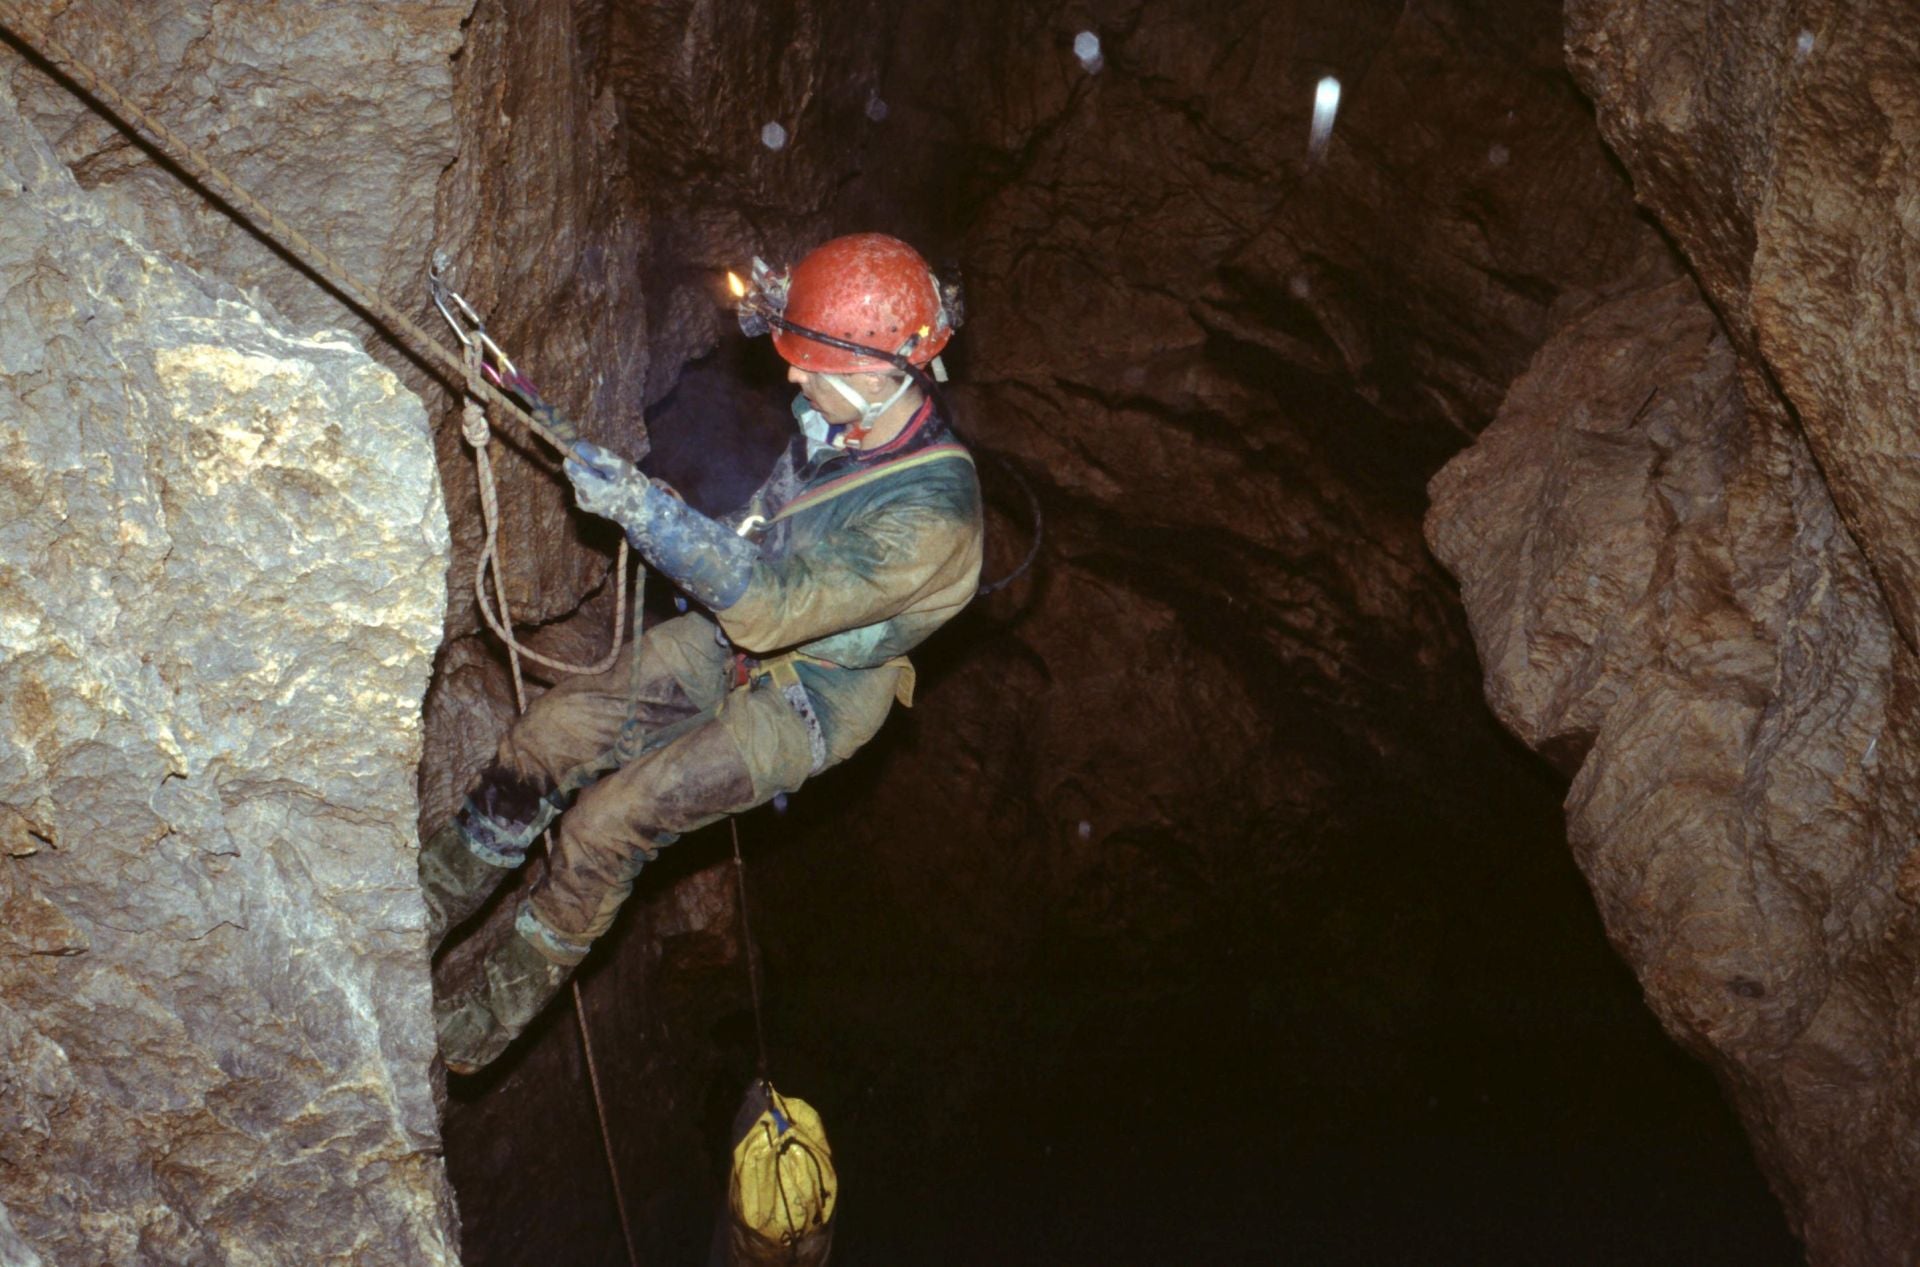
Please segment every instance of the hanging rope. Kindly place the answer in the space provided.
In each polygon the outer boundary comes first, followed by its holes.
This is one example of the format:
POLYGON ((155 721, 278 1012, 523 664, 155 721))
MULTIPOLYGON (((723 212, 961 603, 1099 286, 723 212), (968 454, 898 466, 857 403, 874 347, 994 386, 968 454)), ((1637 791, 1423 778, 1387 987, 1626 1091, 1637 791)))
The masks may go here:
POLYGON ((746 883, 746 872, 739 836, 738 817, 729 818, 736 871, 738 898, 754 1018, 757 1049, 757 1078, 765 1083, 768 1078, 768 1062, 757 948, 751 931, 746 883))
MULTIPOLYGON (((596 675, 610 670, 617 661, 624 637, 629 547, 623 535, 615 562, 616 587, 615 616, 611 642, 605 656, 591 665, 575 665, 540 654, 518 641, 513 633, 503 575, 498 563, 498 502, 489 449, 491 429, 479 400, 470 393, 463 402, 462 436, 473 450, 486 540, 475 567, 474 591, 479 612, 486 625, 507 647, 514 678, 516 697, 525 711, 524 688, 519 661, 523 658, 568 675, 596 675), (491 601, 487 593, 487 576, 491 568, 496 596, 491 601)), ((468 383, 479 377, 481 347, 476 343, 467 350, 468 383)))
MULTIPOLYGON (((576 668, 529 651, 512 636, 509 600, 497 555, 498 508, 489 455, 490 425, 476 394, 469 394, 463 405, 462 434, 474 452, 487 538, 475 575, 476 597, 483 614, 507 648, 518 714, 525 714, 527 704, 521 656, 569 673, 599 673, 611 668, 620 652, 625 613, 626 543, 622 541, 617 564, 619 578, 612 643, 599 665, 576 668), (501 619, 497 623, 488 609, 485 579, 490 565, 501 619)), ((602 1141, 630 1267, 638 1266, 630 1218, 607 1123, 602 1090, 578 976, 571 981, 572 998, 602 1141)), ((469 345, 464 368, 469 386, 480 377, 481 349, 477 343, 469 345)), ((549 832, 542 839, 549 854, 553 848, 549 832)), ((637 632, 634 658, 639 656, 637 632)))

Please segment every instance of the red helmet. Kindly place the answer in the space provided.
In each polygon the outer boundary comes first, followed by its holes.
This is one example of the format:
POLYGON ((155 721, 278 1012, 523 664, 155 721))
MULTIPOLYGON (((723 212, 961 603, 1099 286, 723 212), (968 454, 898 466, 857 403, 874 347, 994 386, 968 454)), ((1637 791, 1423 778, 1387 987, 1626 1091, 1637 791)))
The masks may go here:
MULTIPOLYGON (((813 250, 792 270, 783 315, 788 322, 848 341, 904 355, 914 364, 925 365, 940 353, 954 332, 938 281, 923 258, 910 245, 886 234, 867 233, 834 238, 813 250)), ((793 331, 776 328, 772 338, 777 351, 787 362, 803 370, 830 374, 894 369, 887 361, 828 346, 793 331)))

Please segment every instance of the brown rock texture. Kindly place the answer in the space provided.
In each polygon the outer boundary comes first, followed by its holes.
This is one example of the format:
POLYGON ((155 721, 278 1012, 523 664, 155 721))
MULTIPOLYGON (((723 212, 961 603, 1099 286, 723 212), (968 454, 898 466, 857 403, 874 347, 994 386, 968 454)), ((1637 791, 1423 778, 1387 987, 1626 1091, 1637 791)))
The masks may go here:
POLYGON ((1904 1262, 1920 1243, 1907 1176, 1920 1161, 1914 1140, 1912 911, 1897 890, 1911 846, 1914 670, 1863 557, 1843 526, 1803 438, 1769 383, 1749 369, 1690 280, 1621 297, 1563 328, 1512 389, 1496 423, 1434 480, 1429 533, 1436 554, 1460 579, 1496 713, 1521 739, 1576 773, 1567 803, 1568 836, 1614 940, 1667 1029, 1720 1073, 1814 1262, 1904 1262))
POLYGON ((1615 319, 1570 324, 1522 380, 1482 444, 1436 481, 1431 539, 1461 578, 1496 709, 1524 740, 1578 772, 1569 805, 1569 828, 1610 930, 1668 1028, 1720 1072, 1815 1263, 1910 1262, 1920 1250, 1920 1207, 1911 1196, 1920 1090, 1913 1076, 1916 980, 1912 895, 1915 572, 1920 525, 1912 508, 1915 312, 1912 278, 1915 24, 1899 6, 1606 4, 1572 0, 1565 25, 1569 58, 1636 190, 1692 265, 1712 312, 1673 293, 1628 300, 1615 319))
POLYGON ((1920 640, 1920 456, 1911 441, 1909 421, 1920 407, 1911 349, 1920 346, 1915 270, 1920 260, 1920 214, 1910 193, 1920 178, 1919 24, 1906 4, 1771 1, 1705 4, 1569 0, 1565 25, 1569 63, 1596 105, 1602 132, 1633 178, 1636 195, 1673 235, 1743 355, 1766 367, 1804 430, 1844 518, 1872 565, 1908 646, 1920 640))

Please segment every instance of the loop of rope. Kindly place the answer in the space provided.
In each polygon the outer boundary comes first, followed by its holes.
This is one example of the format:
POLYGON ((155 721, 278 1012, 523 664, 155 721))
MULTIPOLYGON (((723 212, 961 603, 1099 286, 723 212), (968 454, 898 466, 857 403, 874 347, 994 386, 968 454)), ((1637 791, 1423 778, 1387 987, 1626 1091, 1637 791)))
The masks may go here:
MULTIPOLYGON (((623 535, 618 549, 615 566, 616 580, 615 615, 612 640, 604 657, 590 665, 576 665, 542 655, 517 640, 512 632, 507 593, 498 560, 498 501, 489 452, 490 430, 481 402, 469 394, 463 405, 462 435, 473 450, 486 539, 476 563, 474 592, 481 619, 507 648, 520 710, 525 708, 524 687, 520 662, 523 658, 564 674, 593 676, 609 671, 617 661, 625 632, 626 598, 629 547, 623 535), (499 614, 488 599, 486 578, 491 567, 499 614)), ((479 348, 467 350, 468 385, 479 380, 478 364, 479 348)))

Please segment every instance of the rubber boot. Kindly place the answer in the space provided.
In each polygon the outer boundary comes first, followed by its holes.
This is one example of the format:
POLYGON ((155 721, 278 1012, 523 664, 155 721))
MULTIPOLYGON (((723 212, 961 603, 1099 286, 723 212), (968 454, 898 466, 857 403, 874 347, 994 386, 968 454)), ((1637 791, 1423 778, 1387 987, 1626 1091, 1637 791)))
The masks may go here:
POLYGON ((475 1073, 499 1057, 511 1043, 550 1003, 570 974, 574 965, 557 963, 543 955, 516 927, 517 921, 501 920, 490 922, 475 935, 492 937, 493 944, 479 949, 477 961, 472 961, 462 986, 434 1003, 434 1018, 442 1056, 449 1071, 459 1074, 475 1073))
POLYGON ((452 821, 422 843, 419 856, 419 877, 428 913, 428 943, 430 952, 438 948, 448 931, 474 914, 512 870, 488 863, 470 849, 456 821, 452 821))

